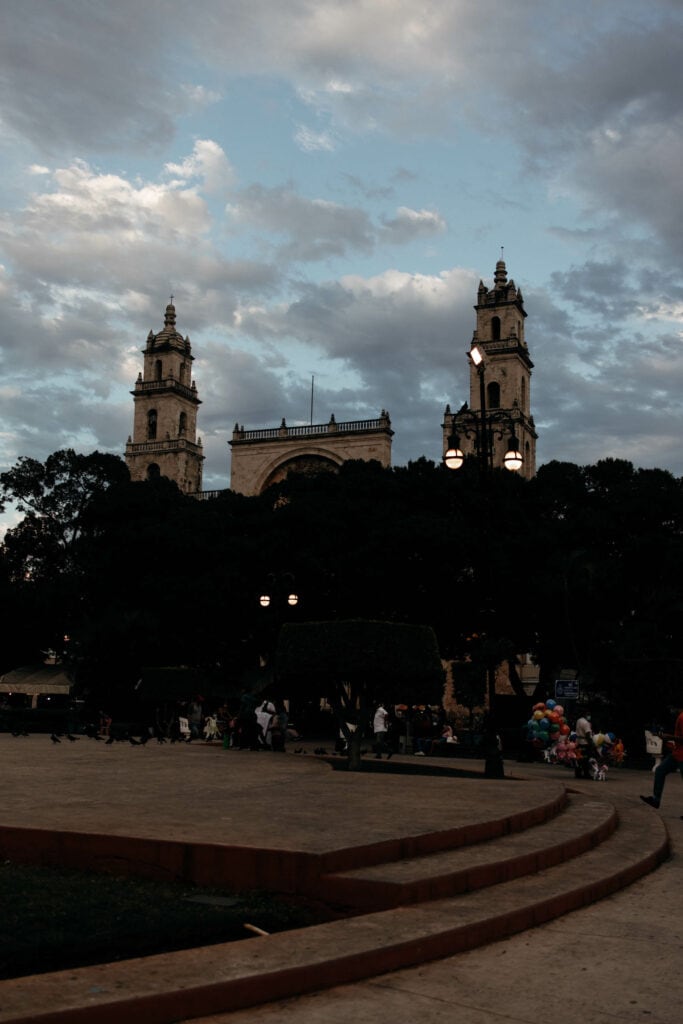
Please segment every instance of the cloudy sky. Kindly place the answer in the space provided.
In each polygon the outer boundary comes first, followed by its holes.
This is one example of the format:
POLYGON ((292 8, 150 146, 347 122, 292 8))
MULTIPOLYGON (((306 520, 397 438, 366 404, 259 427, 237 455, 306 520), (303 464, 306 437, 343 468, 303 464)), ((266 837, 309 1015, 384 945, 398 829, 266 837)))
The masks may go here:
POLYGON ((509 272, 525 296, 539 464, 557 458, 585 464, 612 455, 683 474, 683 105, 683 6, 677 0, 138 0, 4 0, 0 5, 0 354, 0 469, 26 454, 41 459, 60 447, 121 452, 132 427, 132 390, 147 332, 161 330, 167 297, 174 293, 180 331, 192 338, 205 455, 205 488, 229 486, 229 441, 235 421, 249 428, 309 422, 312 374, 315 378, 315 422, 373 417, 387 407, 395 430, 393 460, 398 466, 418 457, 441 458, 441 421, 447 401, 457 407, 468 397, 467 359, 479 278, 490 284, 502 245, 509 272))

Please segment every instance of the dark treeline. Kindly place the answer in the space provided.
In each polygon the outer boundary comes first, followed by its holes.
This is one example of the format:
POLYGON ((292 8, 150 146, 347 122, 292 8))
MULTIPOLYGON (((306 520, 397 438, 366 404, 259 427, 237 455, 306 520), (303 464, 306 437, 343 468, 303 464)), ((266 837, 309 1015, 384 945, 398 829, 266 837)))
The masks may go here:
POLYGON ((579 671, 584 691, 644 720, 660 716, 681 691, 679 639, 683 622, 683 486, 668 471, 636 469, 628 462, 610 459, 585 467, 555 461, 542 467, 530 482, 501 469, 483 479, 468 467, 454 473, 423 459, 403 467, 383 470, 377 463, 347 462, 337 474, 291 477, 259 497, 247 498, 228 491, 207 502, 184 496, 167 479, 131 484, 124 462, 113 456, 62 451, 41 463, 26 458, 0 477, 1 491, 25 516, 6 536, 0 568, 3 631, 0 670, 36 661, 47 648, 66 653, 78 685, 130 688, 145 666, 189 665, 238 686, 265 650, 272 649, 276 630, 283 620, 369 619, 429 625, 435 630, 442 658, 458 658, 487 643, 504 652, 530 652, 541 667, 541 687, 550 685, 562 667, 579 671), (257 600, 269 573, 276 584, 291 573, 300 601, 294 610, 276 597, 265 613, 257 600))

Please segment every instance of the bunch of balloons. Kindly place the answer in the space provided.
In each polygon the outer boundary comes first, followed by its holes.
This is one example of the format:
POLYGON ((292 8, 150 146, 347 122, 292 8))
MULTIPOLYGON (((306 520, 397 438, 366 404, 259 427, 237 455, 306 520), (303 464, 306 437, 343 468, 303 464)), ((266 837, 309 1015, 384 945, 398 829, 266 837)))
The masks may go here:
POLYGON ((545 703, 538 703, 532 707, 532 715, 527 724, 527 737, 534 747, 540 750, 557 744, 560 739, 570 737, 570 728, 564 715, 564 708, 552 699, 548 699, 545 703))
POLYGON ((621 765, 624 760, 625 752, 622 740, 617 738, 614 732, 596 733, 593 738, 597 750, 602 761, 610 764, 621 765))
MULTIPOLYGON (((544 703, 538 703, 533 706, 531 716, 526 726, 528 742, 543 755, 547 762, 561 764, 571 768, 576 766, 579 755, 576 744, 576 736, 571 730, 564 713, 564 708, 551 698, 544 703)), ((593 739, 599 763, 619 766, 624 763, 625 753, 623 742, 614 733, 605 731, 594 734, 593 739)))

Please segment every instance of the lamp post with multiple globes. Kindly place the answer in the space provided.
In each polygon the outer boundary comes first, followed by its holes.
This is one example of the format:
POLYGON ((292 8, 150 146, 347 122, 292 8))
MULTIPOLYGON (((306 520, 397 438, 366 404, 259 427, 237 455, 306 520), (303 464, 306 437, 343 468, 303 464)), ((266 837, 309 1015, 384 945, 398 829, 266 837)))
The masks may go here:
MULTIPOLYGON (((515 473, 522 468, 523 460, 515 430, 514 418, 507 411, 498 409, 487 409, 484 353, 477 345, 473 345, 468 355, 478 374, 480 399, 479 408, 459 414, 457 426, 463 435, 473 440, 481 476, 487 476, 493 468, 495 439, 501 440, 507 435, 507 449, 503 458, 503 467, 515 473)), ((504 770, 496 721, 496 668, 495 659, 488 658, 486 664, 488 711, 486 736, 485 775, 491 778, 503 778, 504 770)), ((443 461, 448 469, 459 470, 466 460, 460 445, 460 438, 456 432, 449 437, 443 461)))
MULTIPOLYGON (((517 472, 522 468, 523 459, 515 432, 515 423, 513 418, 506 410, 486 409, 485 359, 483 352, 477 345, 473 345, 468 355, 477 370, 479 380, 480 402, 480 409, 458 414, 458 427, 465 436, 474 440, 481 471, 487 473, 493 466, 494 441, 497 436, 500 440, 508 433, 507 449, 503 459, 503 464, 507 470, 517 472)), ((452 433, 448 440, 448 446, 443 460, 447 468, 455 470, 461 468, 465 460, 465 456, 460 446, 460 439, 457 433, 452 433)))

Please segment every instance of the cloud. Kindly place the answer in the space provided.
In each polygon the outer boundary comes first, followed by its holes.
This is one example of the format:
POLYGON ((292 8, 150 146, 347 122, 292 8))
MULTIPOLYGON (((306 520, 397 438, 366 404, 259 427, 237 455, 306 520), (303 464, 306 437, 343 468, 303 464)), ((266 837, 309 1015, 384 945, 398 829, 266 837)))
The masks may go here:
POLYGON ((293 260, 312 261, 342 255, 350 251, 370 252, 374 242, 372 225, 368 213, 358 208, 347 207, 324 199, 302 197, 291 185, 270 188, 255 184, 241 191, 228 213, 235 225, 247 225, 269 235, 286 239, 278 244, 279 251, 286 258, 293 260))
POLYGON ((308 361, 315 365, 316 353, 352 372, 361 388, 371 388, 379 407, 398 403, 404 413, 420 393, 424 383, 426 392, 436 388, 430 399, 434 404, 433 413, 437 418, 450 395, 449 379, 453 381, 453 390, 466 372, 464 356, 465 340, 472 332, 471 305, 477 282, 475 273, 457 268, 434 276, 391 271, 369 278, 353 275, 319 284, 308 283, 298 288, 299 296, 288 304, 260 310, 251 315, 245 311, 239 329, 259 342, 268 343, 278 338, 294 338, 312 350, 308 361), (464 339, 454 352, 454 340, 458 338, 464 339))
POLYGON ((168 174, 177 176, 178 181, 172 181, 173 185, 185 186, 192 182, 200 181, 208 194, 223 192, 236 184, 236 176, 234 170, 222 148, 214 140, 198 140, 194 146, 192 154, 179 163, 167 163, 165 169, 168 174))
POLYGON ((192 105, 197 108, 203 108, 219 102, 222 97, 220 92, 206 87, 200 84, 182 83, 180 87, 182 92, 188 99, 192 105))
POLYGON ((7 288, 16 289, 18 309, 33 304, 40 310, 77 303, 79 294, 94 297, 101 309, 120 308, 131 294, 139 293, 141 281, 147 296, 167 292, 185 282, 191 292, 194 282, 208 293, 207 301, 211 303, 219 286, 223 291, 223 315, 232 317, 236 289, 271 288, 278 274, 270 265, 243 258, 226 259, 209 236, 213 223, 205 195, 225 186, 234 178, 231 166, 221 148, 211 141, 200 141, 181 163, 166 165, 166 174, 176 174, 174 180, 132 180, 119 174, 98 172, 81 159, 53 170, 42 183, 45 189, 33 192, 22 210, 6 215, 0 224, 0 248, 10 269, 5 278, 7 288))
MULTIPOLYGON (((0 35, 0 78, 4 98, 2 118, 9 129, 32 142, 42 153, 63 153, 73 146, 112 150, 124 141, 142 151, 163 145, 174 133, 174 116, 168 100, 173 68, 158 55, 169 47, 172 18, 163 18, 157 4, 139 4, 132 0, 120 0, 114 5, 96 0, 52 0, 47 5, 40 0, 4 0, 2 7, 2 31, 0 35)), ((178 89, 178 106, 182 97, 178 89)))
POLYGON ((368 254, 380 244, 399 245, 442 232, 445 228, 445 222, 436 211, 418 210, 400 206, 393 217, 384 217, 380 226, 376 225, 366 210, 320 198, 310 198, 300 195, 292 184, 271 188, 255 184, 239 192, 227 209, 232 225, 260 230, 263 239, 271 236, 280 256, 287 260, 310 262, 348 255, 353 252, 368 254))
POLYGON ((384 240, 397 244, 413 241, 416 237, 426 237, 446 231, 446 224, 442 217, 435 211, 423 210, 415 210, 405 207, 400 207, 393 218, 386 218, 383 223, 382 235, 384 240))
POLYGON ((295 140, 298 146, 305 152, 314 152, 319 151, 328 152, 332 152, 337 148, 337 144, 332 134, 328 131, 317 132, 304 125, 298 125, 295 135, 295 140))
POLYGON ((679 6, 660 0, 644 5, 638 0, 600 5, 584 0, 568 5, 557 0, 520 0, 516 3, 423 0, 417 9, 411 0, 289 0, 266 0, 254 5, 202 0, 199 17, 196 2, 173 0, 162 5, 121 0, 114 6, 101 0, 5 0, 0 52, 5 102, 2 116, 8 128, 30 140, 39 152, 63 152, 75 146, 102 153, 124 144, 146 151, 171 141, 180 115, 218 101, 238 75, 278 78, 315 112, 320 123, 313 128, 296 118, 292 128, 299 146, 309 153, 332 151, 348 136, 365 133, 394 135, 402 140, 457 131, 463 122, 483 137, 514 142, 527 162, 527 173, 543 174, 545 187, 580 197, 590 211, 626 213, 657 230, 666 246, 680 254, 679 237, 667 215, 666 195, 680 203, 680 155, 683 19, 679 6), (187 80, 190 61, 199 59, 207 75, 187 80))

